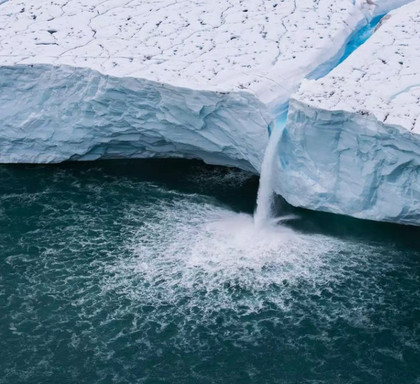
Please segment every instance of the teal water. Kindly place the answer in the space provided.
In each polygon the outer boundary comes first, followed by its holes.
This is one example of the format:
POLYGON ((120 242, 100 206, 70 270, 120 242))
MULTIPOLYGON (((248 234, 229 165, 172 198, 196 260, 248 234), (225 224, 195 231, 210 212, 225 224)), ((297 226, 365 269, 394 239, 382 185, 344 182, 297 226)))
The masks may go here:
POLYGON ((168 160, 164 161, 122 161, 41 166, 1 166, 0 174, 0 383, 379 383, 420 383, 420 230, 415 228, 366 222, 294 209, 281 202, 282 210, 294 218, 268 231, 256 231, 252 222, 258 183, 257 178, 237 170, 205 166, 198 162, 168 160))

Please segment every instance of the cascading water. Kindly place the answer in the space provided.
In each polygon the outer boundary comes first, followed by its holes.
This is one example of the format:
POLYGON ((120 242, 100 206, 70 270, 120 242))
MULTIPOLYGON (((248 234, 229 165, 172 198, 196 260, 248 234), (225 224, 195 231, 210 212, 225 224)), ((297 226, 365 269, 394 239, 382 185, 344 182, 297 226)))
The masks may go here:
POLYGON ((272 128, 268 145, 266 149, 261 169, 260 180, 257 198, 257 204, 254 216, 254 224, 259 228, 270 224, 274 218, 273 203, 274 205, 274 192, 272 184, 273 176, 272 174, 274 158, 276 155, 278 142, 285 126, 287 117, 287 109, 276 121, 272 128))
MULTIPOLYGON (((274 177, 273 172, 273 164, 278 149, 277 145, 279 141, 286 124, 288 109, 286 105, 285 108, 276 121, 271 131, 270 138, 264 157, 261 170, 259 188, 257 198, 257 206, 254 215, 254 222, 256 227, 259 228, 272 224, 274 219, 274 192, 272 182, 274 177)), ((366 41, 374 32, 383 15, 374 18, 370 23, 359 30, 348 42, 342 54, 341 58, 334 58, 321 65, 312 73, 307 77, 313 79, 318 79, 324 76, 341 63, 356 49, 366 41)))

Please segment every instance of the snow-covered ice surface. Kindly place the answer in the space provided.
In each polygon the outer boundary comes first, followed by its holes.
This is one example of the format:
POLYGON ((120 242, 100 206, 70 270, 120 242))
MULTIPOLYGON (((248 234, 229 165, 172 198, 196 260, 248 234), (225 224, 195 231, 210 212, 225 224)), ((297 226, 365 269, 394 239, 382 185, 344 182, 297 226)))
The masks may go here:
POLYGON ((370 3, 375 3, 374 15, 377 16, 383 15, 389 12, 394 9, 398 8, 404 5, 413 1, 414 0, 378 0, 380 1, 375 0, 371 0, 370 3))
MULTIPOLYGON (((322 63, 336 61, 353 32, 368 22, 376 13, 378 6, 361 0, 320 0, 316 1, 300 0, 221 0, 207 1, 185 0, 13 0, 0 5, 0 162, 58 162, 66 160, 127 157, 176 156, 200 158, 210 163, 230 165, 259 172, 267 140, 267 128, 276 112, 283 107, 304 76, 314 72, 322 63)), ((403 0, 384 1, 384 8, 393 6, 403 0)))
POLYGON ((275 190, 293 205, 318 210, 350 215, 355 217, 420 225, 420 1, 416 0, 387 15, 371 38, 324 78, 317 80, 305 80, 296 94, 292 96, 287 124, 279 143, 275 164, 276 181, 275 190))
POLYGON ((249 90, 265 103, 284 98, 282 88, 293 89, 302 77, 335 53, 359 24, 366 23, 365 17, 370 17, 374 7, 367 5, 353 5, 353 0, 344 0, 339 3, 331 0, 320 0, 312 2, 301 0, 268 1, 264 0, 217 0, 210 2, 191 0, 140 0, 27 0, 8 2, 0 10, 2 65, 37 64, 68 65, 93 69, 111 76, 141 78, 181 87, 203 90, 234 91, 249 90))

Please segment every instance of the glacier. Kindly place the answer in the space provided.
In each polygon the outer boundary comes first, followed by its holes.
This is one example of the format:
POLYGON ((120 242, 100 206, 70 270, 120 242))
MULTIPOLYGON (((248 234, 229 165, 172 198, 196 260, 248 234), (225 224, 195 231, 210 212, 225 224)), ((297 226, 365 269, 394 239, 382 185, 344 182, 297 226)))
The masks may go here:
POLYGON ((415 225, 420 225, 420 1, 416 0, 390 13, 382 21, 372 37, 326 76, 318 80, 304 80, 298 92, 291 97, 287 123, 276 144, 277 148, 273 162, 274 190, 294 206, 347 215, 359 218, 415 225))
MULTIPOLYGON (((373 81, 376 75, 369 66, 376 62, 373 47, 394 49, 394 33, 406 33, 387 19, 372 39, 329 74, 344 56, 347 44, 365 26, 380 15, 411 1, 407 0, 322 0, 311 2, 300 0, 267 1, 263 0, 198 2, 191 0, 36 0, 0 1, 0 163, 52 163, 101 159, 167 157, 199 158, 210 164, 233 166, 259 174, 269 138, 279 116, 284 114, 290 104, 287 126, 276 142, 269 145, 276 157, 269 166, 274 191, 296 206, 366 218, 418 225, 418 128, 406 129, 413 116, 406 117, 405 101, 416 96, 415 79, 407 75, 400 84, 401 73, 386 67, 379 67, 378 80, 374 85, 355 79, 366 72, 373 81), (384 98, 376 97, 377 105, 356 105, 372 99, 371 92, 387 87, 385 77, 391 77, 400 90, 384 104, 384 98), (389 202, 401 194, 400 203, 390 208, 389 202), (386 121, 379 112, 391 108, 386 121), (356 61, 365 62, 361 71, 356 61), (342 105, 333 100, 341 96, 342 105), (358 178, 356 183, 348 182, 354 177, 358 178)), ((416 36, 410 36, 406 55, 410 60, 411 44, 416 44, 416 36)), ((401 16, 399 11, 391 14, 391 21, 401 16)), ((418 0, 405 10, 416 10, 418 0)), ((394 54, 385 51, 385 61, 394 54)), ((407 60, 402 69, 409 71, 407 60)), ((413 28, 413 20, 404 20, 413 28)))
POLYGON ((377 7, 364 1, 342 0, 339 5, 335 0, 322 0, 310 3, 305 0, 285 0, 280 3, 261 0, 200 2, 188 0, 177 1, 81 0, 27 0, 6 2, 0 6, 0 163, 53 163, 68 160, 91 160, 103 158, 152 157, 176 157, 199 158, 209 163, 234 166, 259 173, 270 127, 279 111, 284 111, 291 94, 297 90, 301 80, 326 62, 336 61, 350 36, 374 17, 377 7))

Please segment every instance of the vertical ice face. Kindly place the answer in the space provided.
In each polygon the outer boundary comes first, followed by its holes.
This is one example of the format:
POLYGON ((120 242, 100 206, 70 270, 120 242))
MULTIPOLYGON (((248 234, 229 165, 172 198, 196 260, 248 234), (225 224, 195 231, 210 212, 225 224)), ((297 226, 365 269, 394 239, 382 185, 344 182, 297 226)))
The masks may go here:
POLYGON ((372 37, 345 61, 322 79, 304 81, 298 92, 292 96, 286 129, 278 143, 277 156, 275 160, 276 192, 285 197, 291 204, 317 210, 339 213, 367 219, 389 221, 420 226, 420 1, 417 0, 389 14, 372 37))
POLYGON ((251 94, 245 92, 225 93, 179 88, 142 79, 126 77, 121 78, 106 76, 91 69, 56 66, 35 65, 6 67, 0 68, 0 117, 0 161, 10 163, 28 162, 33 163, 48 163, 69 160, 93 160, 101 158, 181 157, 200 158, 210 163, 235 166, 252 171, 258 169, 267 139, 266 131, 271 115, 265 106, 251 94))
POLYGON ((303 78, 326 61, 334 61, 351 34, 374 15, 375 6, 364 2, 325 0, 316 1, 298 0, 271 1, 261 0, 206 1, 186 0, 175 1, 167 0, 23 0, 6 2, 0 6, 0 162, 57 162, 69 159, 87 159, 125 157, 175 156, 200 158, 211 163, 230 165, 259 172, 268 137, 268 126, 303 78))

